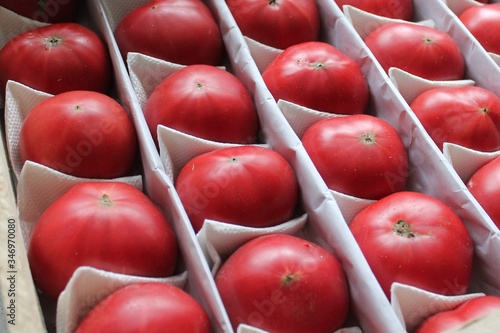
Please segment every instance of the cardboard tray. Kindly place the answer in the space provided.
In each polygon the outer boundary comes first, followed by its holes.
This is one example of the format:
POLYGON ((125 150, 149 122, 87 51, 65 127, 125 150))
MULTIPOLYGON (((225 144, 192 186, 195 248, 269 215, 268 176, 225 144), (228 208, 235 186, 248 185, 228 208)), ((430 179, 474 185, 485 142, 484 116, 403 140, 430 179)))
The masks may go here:
MULTIPOLYGON (((286 158, 293 167, 299 179, 307 221, 301 232, 306 237, 332 251, 339 257, 348 277, 352 300, 352 318, 348 323, 353 331, 361 329, 366 332, 404 332, 411 329, 418 320, 447 306, 433 306, 429 304, 453 304, 448 300, 402 286, 404 296, 423 295, 422 302, 413 302, 414 309, 402 300, 401 304, 390 303, 381 290, 348 228, 349 219, 370 202, 340 195, 328 189, 311 162, 300 142, 300 124, 294 124, 288 117, 286 104, 275 102, 261 79, 262 62, 258 59, 250 41, 242 36, 223 0, 206 1, 219 23, 223 36, 228 58, 227 67, 249 88, 257 105, 266 145, 286 158)), ((409 107, 404 95, 405 85, 383 71, 364 44, 360 33, 346 8, 342 10, 331 1, 317 0, 322 14, 323 32, 322 39, 335 46, 355 60, 361 67, 367 78, 372 93, 369 111, 391 123, 399 132, 408 149, 410 158, 410 177, 408 189, 432 195, 443 201, 458 213, 468 228, 475 243, 476 265, 470 293, 500 294, 500 283, 495 277, 499 274, 498 253, 498 230, 466 189, 463 180, 448 157, 437 149, 409 107)), ((160 205, 171 222, 178 237, 186 270, 185 289, 197 299, 207 311, 216 332, 233 332, 213 279, 213 265, 199 236, 194 233, 173 186, 173 175, 166 160, 171 158, 169 150, 157 151, 143 115, 135 81, 131 78, 128 65, 122 60, 112 32, 121 15, 141 1, 123 3, 121 13, 113 12, 114 1, 87 0, 89 15, 108 46, 113 62, 117 98, 132 115, 139 137, 143 171, 142 186, 151 199, 160 205)), ((467 63, 467 78, 491 90, 500 95, 498 66, 466 31, 446 4, 438 0, 422 0, 415 3, 415 20, 433 20, 438 28, 449 33, 459 43, 467 63)), ((19 281, 27 281, 25 286, 19 285, 19 290, 27 291, 25 296, 17 298, 19 324, 32 325, 33 329, 19 331, 42 332, 43 322, 25 258, 25 250, 20 246, 19 259, 24 269, 19 281)), ((82 313, 76 317, 64 309, 52 309, 51 315, 57 314, 57 322, 49 321, 47 331, 69 332, 82 313)), ((11 200, 6 219, 17 214, 13 188, 6 179, 8 196, 11 200)), ((93 272, 89 281, 99 284, 100 275, 93 272)), ((183 141, 186 145, 200 144, 188 138, 183 141)), ((9 332, 15 332, 22 326, 8 326, 9 332)), ((250 327, 246 327, 245 332, 257 332, 250 327)), ((8 237, 8 230, 2 230, 2 235, 8 237)), ((14 217, 20 228, 22 221, 14 217)), ((466 296, 454 302, 465 301, 466 296)))

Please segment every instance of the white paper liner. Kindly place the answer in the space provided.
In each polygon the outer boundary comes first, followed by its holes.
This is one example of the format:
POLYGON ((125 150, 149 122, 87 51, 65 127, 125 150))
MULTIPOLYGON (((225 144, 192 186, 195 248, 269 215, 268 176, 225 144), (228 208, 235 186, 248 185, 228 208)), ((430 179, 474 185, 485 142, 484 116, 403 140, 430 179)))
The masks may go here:
POLYGON ((371 33, 380 27, 387 24, 401 22, 405 23, 422 25, 430 27, 435 27, 434 21, 432 19, 415 22, 399 19, 390 18, 370 13, 357 8, 350 5, 344 5, 343 8, 344 13, 355 29, 363 40, 371 33))
POLYGON ((448 143, 444 143, 443 148, 443 152, 448 161, 449 161, 461 179, 466 183, 478 169, 494 159, 495 157, 500 156, 500 151, 488 152, 483 152, 461 146, 456 144, 448 143))
POLYGON ((27 248, 32 229, 42 214, 48 207, 51 204, 65 192, 75 185, 83 182, 92 181, 102 182, 109 181, 118 181, 126 183, 133 186, 138 189, 142 190, 142 176, 135 176, 111 179, 93 179, 70 176, 39 164, 29 161, 27 161, 21 172, 18 180, 17 193, 17 202, 20 220, 26 247, 27 248))
POLYGON ((469 8, 476 6, 483 6, 484 4, 474 0, 442 0, 451 10, 454 14, 458 16, 462 13, 469 8))
POLYGON ((399 318, 406 324, 406 328, 408 332, 412 332, 423 320, 439 312, 451 310, 468 300, 484 295, 483 293, 478 293, 455 296, 444 296, 413 287, 397 283, 394 283, 391 288, 391 298, 393 307, 399 318))
POLYGON ((390 78, 398 89, 400 93, 409 105, 413 102, 415 98, 427 90, 435 88, 454 87, 472 86, 476 84, 474 81, 469 79, 440 81, 425 79, 412 74, 398 68, 390 68, 388 73, 390 78))
POLYGON ((248 46, 251 54, 261 74, 267 67, 283 50, 272 47, 258 42, 253 39, 248 37, 243 37, 248 46))
POLYGON ((74 332, 80 322, 88 313, 93 308, 101 301, 108 296, 119 289, 131 284, 145 282, 159 282, 171 284, 183 289, 187 280, 187 272, 166 278, 152 278, 133 276, 114 273, 101 270, 86 266, 81 266, 75 271, 63 292, 59 296, 56 316, 57 326, 57 333, 70 333, 74 332))

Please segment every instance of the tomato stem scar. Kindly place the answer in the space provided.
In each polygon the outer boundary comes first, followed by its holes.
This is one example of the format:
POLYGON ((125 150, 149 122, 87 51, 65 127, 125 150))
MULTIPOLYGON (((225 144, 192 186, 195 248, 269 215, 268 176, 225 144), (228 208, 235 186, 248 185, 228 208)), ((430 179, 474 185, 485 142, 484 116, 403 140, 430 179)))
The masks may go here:
POLYGON ((416 235, 413 231, 410 224, 404 220, 399 220, 394 224, 393 228, 393 232, 400 236, 408 238, 414 238, 417 236, 416 235))

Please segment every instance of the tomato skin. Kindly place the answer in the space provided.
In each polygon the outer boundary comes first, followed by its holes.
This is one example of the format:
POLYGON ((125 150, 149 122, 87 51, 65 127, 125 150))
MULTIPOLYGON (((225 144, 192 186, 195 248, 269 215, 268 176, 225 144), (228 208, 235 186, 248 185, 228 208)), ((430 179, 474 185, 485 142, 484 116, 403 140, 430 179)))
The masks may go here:
POLYGON ((500 37, 498 33, 493 33, 492 31, 500 31, 500 3, 490 3, 480 6, 471 6, 459 15, 459 18, 465 26, 485 49, 488 52, 500 54, 500 37))
POLYGON ((220 149, 197 156, 187 163, 181 170, 175 181, 176 189, 196 232, 200 230, 206 218, 234 224, 255 227, 266 227, 275 225, 288 221, 294 214, 298 200, 299 191, 298 184, 294 171, 285 159, 273 150, 257 146, 248 145, 220 149))
POLYGON ((276 100, 281 99, 320 111, 343 114, 352 114, 363 113, 367 107, 369 96, 369 89, 364 75, 356 62, 334 47, 324 42, 305 42, 287 48, 265 69, 262 75, 266 85, 276 100))
POLYGON ((386 72, 392 67, 396 67, 420 77, 431 80, 456 80, 464 78, 465 68, 465 62, 462 54, 458 46, 452 38, 446 33, 435 28, 409 23, 402 22, 383 25, 372 32, 365 38, 365 43, 372 52, 386 72))
POLYGON ((473 244, 466 228, 454 211, 437 199, 428 195, 416 192, 396 192, 370 205, 355 216, 350 224, 350 228, 377 279, 387 296, 390 297, 390 289, 393 282, 398 282, 429 291, 445 295, 465 294, 470 280, 473 261, 473 244))
POLYGON ((373 14, 385 17, 404 20, 411 21, 413 17, 413 0, 400 0, 396 1, 390 0, 334 0, 341 9, 345 5, 350 5, 354 7, 373 14))
POLYGON ((355 115, 325 119, 314 124, 305 131, 301 141, 320 174, 330 189, 356 197, 375 200, 380 199, 387 195, 404 189, 408 173, 408 158, 406 149, 397 131, 388 122, 370 115, 361 114, 355 115))
POLYGON ((229 143, 256 143, 259 126, 257 113, 254 103, 249 91, 236 76, 220 68, 208 65, 190 65, 171 74, 158 85, 149 97, 144 109, 144 114, 150 130, 156 141, 157 126, 161 124, 195 136, 210 140, 229 143))
POLYGON ((118 333, 134 333, 138 332, 163 333, 168 327, 168 332, 175 333, 207 333, 211 332, 210 322, 205 311, 193 297, 180 288, 166 283, 154 282, 144 282, 129 285, 117 290, 95 306, 80 323, 75 333, 93 333, 97 332, 118 333))
POLYGON ((445 332, 457 328, 471 321, 476 320, 488 314, 493 311, 500 309, 500 297, 490 296, 481 296, 465 302, 453 310, 441 312, 426 319, 415 331, 415 333, 436 333, 445 332))
POLYGON ((220 268, 215 277, 216 284, 231 321, 235 330, 241 322, 272 332, 280 333, 311 332, 332 332, 341 327, 345 320, 349 307, 349 293, 346 277, 338 260, 334 255, 315 244, 294 236, 274 234, 259 237, 246 243, 233 253, 220 268))
POLYGON ((137 139, 134 125, 128 114, 118 102, 106 95, 91 91, 71 91, 53 96, 37 104, 30 112, 25 119, 20 130, 19 151, 22 162, 30 160, 70 175, 86 178, 114 178, 124 176, 129 172, 134 165, 137 147, 137 139))
POLYGON ((38 21, 46 23, 58 23, 74 21, 75 20, 80 0, 0 0, 0 6, 4 7, 22 16, 38 21))
POLYGON ((320 28, 320 15, 316 4, 314 0, 279 0, 263 1, 241 0, 228 0, 226 2, 238 26, 244 35, 266 45, 280 49, 284 49, 288 47, 299 43, 318 40, 320 28))
POLYGON ((35 225, 29 240, 28 258, 35 283, 40 291, 55 300, 64 289, 74 271, 81 266, 89 266, 118 273, 149 277, 167 277, 174 273, 177 261, 177 239, 163 214, 145 194, 130 185, 118 182, 85 182, 73 186, 46 209, 35 225))
POLYGON ((221 63, 224 50, 222 38, 218 25, 208 7, 200 0, 153 0, 142 5, 129 12, 119 23, 115 29, 114 36, 125 60, 128 52, 137 52, 171 62, 184 65, 199 64, 217 65, 221 63))
POLYGON ((109 54, 106 47, 95 32, 77 23, 57 23, 23 32, 9 40, 0 51, 0 83, 4 89, 8 80, 13 80, 41 91, 55 95, 63 92, 75 90, 89 90, 104 93, 108 90, 111 80, 111 64, 109 54))
POLYGON ((430 89, 416 97, 410 106, 421 122, 423 126, 437 145, 442 151, 444 142, 454 143, 469 148, 482 151, 494 151, 500 149, 500 98, 493 93, 484 88, 476 86, 467 86, 465 87, 445 87, 430 89))
POLYGON ((497 199, 500 193, 500 158, 496 157, 476 171, 467 182, 467 188, 483 208, 497 226, 500 227, 500 211, 497 199))

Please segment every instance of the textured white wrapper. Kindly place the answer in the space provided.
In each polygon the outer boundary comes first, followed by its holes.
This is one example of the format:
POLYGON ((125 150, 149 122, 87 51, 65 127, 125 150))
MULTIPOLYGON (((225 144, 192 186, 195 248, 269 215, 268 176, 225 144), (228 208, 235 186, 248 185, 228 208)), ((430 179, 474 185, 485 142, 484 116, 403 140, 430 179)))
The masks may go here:
POLYGON ((72 333, 77 328, 79 323, 88 313, 93 308, 102 300, 116 291, 131 284, 147 282, 157 282, 168 283, 183 289, 187 280, 187 272, 166 278, 153 278, 141 277, 119 274, 105 271, 86 266, 82 266, 77 269, 71 278, 66 288, 60 295, 58 299, 57 314, 57 333, 72 333))
POLYGON ((412 332, 423 320, 439 312, 451 310, 468 300, 484 295, 483 293, 478 293, 453 296, 445 296, 425 291, 411 286, 396 283, 391 286, 391 299, 394 310, 401 319, 406 325, 408 332, 412 332))

